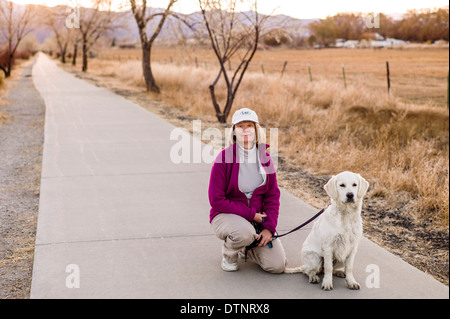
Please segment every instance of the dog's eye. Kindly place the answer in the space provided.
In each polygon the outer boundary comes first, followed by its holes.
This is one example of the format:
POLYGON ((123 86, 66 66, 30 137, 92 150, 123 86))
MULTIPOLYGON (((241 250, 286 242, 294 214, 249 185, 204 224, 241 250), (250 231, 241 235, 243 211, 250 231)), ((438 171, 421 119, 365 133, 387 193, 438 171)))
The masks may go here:
POLYGON ((358 185, 355 183, 351 186, 356 187, 358 185))
POLYGON ((345 186, 345 184, 340 184, 339 186, 344 188, 345 186))

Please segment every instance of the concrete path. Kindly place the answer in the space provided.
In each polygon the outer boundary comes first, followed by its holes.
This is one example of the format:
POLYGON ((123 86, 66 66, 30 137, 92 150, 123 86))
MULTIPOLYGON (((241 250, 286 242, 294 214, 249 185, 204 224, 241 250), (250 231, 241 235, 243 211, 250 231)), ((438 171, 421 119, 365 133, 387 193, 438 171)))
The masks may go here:
MULTIPOLYGON (((209 205, 207 194, 211 164, 176 164, 171 161, 170 150, 179 141, 172 141, 169 136, 175 127, 152 113, 111 92, 91 85, 61 70, 47 56, 40 54, 33 70, 33 79, 46 104, 45 138, 37 235, 31 294, 32 298, 302 298, 449 298, 449 291, 447 287, 366 239, 362 240, 355 264, 355 276, 362 286, 360 291, 348 291, 342 278, 334 278, 334 291, 323 292, 318 285, 309 284, 307 278, 301 274, 287 275, 274 275, 266 273, 250 262, 240 264, 240 271, 226 274, 221 268, 221 243, 212 232, 209 223, 209 205)), ((302 223, 317 211, 286 191, 282 190, 279 231, 282 232, 302 223)), ((309 232, 310 227, 282 239, 291 266, 298 265, 301 244, 309 232)))

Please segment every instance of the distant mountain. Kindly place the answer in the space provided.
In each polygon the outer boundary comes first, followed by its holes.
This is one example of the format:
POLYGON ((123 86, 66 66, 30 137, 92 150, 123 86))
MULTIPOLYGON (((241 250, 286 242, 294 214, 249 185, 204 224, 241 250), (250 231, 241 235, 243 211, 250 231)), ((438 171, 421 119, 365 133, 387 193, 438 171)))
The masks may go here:
MULTIPOLYGON (((178 18, 171 16, 167 18, 165 23, 157 40, 161 42, 170 42, 193 39, 199 39, 199 34, 206 34, 206 29, 203 23, 203 18, 200 12, 196 12, 191 14, 183 14, 177 13, 178 18), (187 25, 188 23, 192 28, 187 25)), ((266 32, 275 29, 282 29, 286 32, 294 36, 309 36, 309 29, 305 26, 316 19, 296 19, 285 15, 269 16, 264 24, 266 32)), ((114 37, 119 41, 124 40, 133 41, 131 40, 139 41, 139 35, 136 22, 131 12, 118 12, 112 13, 117 16, 114 21, 124 21, 122 28, 118 28, 114 33, 114 37)), ((155 30, 160 20, 157 17, 148 24, 148 31, 155 30)), ((239 13, 238 17, 243 24, 247 20, 248 12, 239 13)), ((164 11, 161 9, 157 9, 149 8, 148 11, 152 14, 164 11)), ((261 18, 265 17, 263 14, 261 18)))
MULTIPOLYGON (((199 39, 199 33, 206 34, 206 30, 203 24, 203 18, 200 12, 196 12, 191 14, 185 14, 177 13, 179 19, 172 16, 168 17, 158 38, 157 41, 162 42, 174 42, 182 40, 188 41, 190 39, 199 39), (194 27, 195 31, 189 27, 183 21, 187 22, 190 25, 194 27)), ((268 16, 265 25, 265 30, 269 31, 273 29, 281 29, 292 36, 301 37, 305 37, 309 36, 309 31, 307 25, 317 19, 298 19, 283 15, 268 16)), ((139 42, 139 36, 137 24, 130 10, 125 12, 112 12, 117 27, 110 38, 115 38, 117 43, 132 43, 139 42)), ((38 23, 32 34, 36 36, 40 43, 43 43, 46 39, 52 35, 52 31, 42 23, 38 23)), ((154 30, 157 26, 159 22, 159 18, 155 18, 148 23, 148 31, 154 30)), ((248 12, 246 13, 240 13, 239 19, 244 23, 247 19, 248 12)), ((155 13, 162 12, 164 9, 148 8, 148 13, 155 13)), ((44 6, 36 5, 38 11, 44 11, 44 6)), ((54 7, 49 10, 58 10, 58 7, 54 7)), ((261 18, 266 17, 261 14, 261 18)))

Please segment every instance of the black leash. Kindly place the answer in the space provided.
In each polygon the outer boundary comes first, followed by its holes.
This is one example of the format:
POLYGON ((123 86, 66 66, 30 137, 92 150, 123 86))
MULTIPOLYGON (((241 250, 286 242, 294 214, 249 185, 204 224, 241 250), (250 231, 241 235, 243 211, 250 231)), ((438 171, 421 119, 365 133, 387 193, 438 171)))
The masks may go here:
MULTIPOLYGON (((272 236, 272 240, 285 236, 302 228, 307 225, 313 221, 322 214, 325 210, 326 209, 322 209, 322 210, 308 220, 297 227, 286 233, 281 235, 274 235, 272 236)), ((247 259, 247 251, 259 245, 261 238, 260 240, 256 240, 248 246, 245 247, 245 262, 247 259)), ((254 226, 257 233, 258 235, 262 230, 262 224, 256 223, 257 222, 252 222, 253 227, 254 226)), ((271 243, 270 241, 268 245, 271 249, 272 248, 271 243)))
POLYGON ((275 235, 271 238, 274 239, 279 238, 285 236, 302 228, 310 223, 322 214, 325 210, 326 209, 322 209, 322 210, 318 212, 318 213, 308 220, 302 224, 290 231, 284 234, 280 235, 275 235))

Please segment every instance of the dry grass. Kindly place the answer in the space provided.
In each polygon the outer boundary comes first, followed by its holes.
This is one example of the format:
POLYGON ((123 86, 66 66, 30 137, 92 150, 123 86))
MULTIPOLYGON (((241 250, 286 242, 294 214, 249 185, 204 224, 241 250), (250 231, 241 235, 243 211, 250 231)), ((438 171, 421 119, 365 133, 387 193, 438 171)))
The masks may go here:
MULTIPOLYGON (((288 62, 285 74, 293 75, 299 81, 309 81, 307 64, 310 63, 313 80, 328 80, 334 82, 342 88, 344 85, 341 64, 345 65, 346 80, 348 85, 360 85, 372 90, 378 90, 383 93, 387 93, 386 68, 386 60, 390 63, 391 85, 392 94, 404 102, 425 103, 432 103, 438 105, 446 105, 447 80, 449 61, 448 48, 423 49, 419 48, 405 49, 337 49, 315 50, 294 50, 290 49, 262 50, 257 52, 249 68, 251 72, 262 74, 262 65, 266 74, 275 74, 280 75, 284 62, 288 62)), ((189 66, 217 70, 217 61, 211 50, 185 47, 177 47, 171 48, 163 47, 154 49, 152 53, 152 61, 162 64, 173 64, 179 66, 189 66)), ((133 49, 125 50, 109 50, 101 53, 99 57, 106 60, 116 61, 139 60, 141 56, 140 50, 133 49)), ((230 66, 235 66, 237 61, 233 60, 230 66)))
POLYGON ((6 80, 2 71, 0 71, 0 125, 1 125, 9 121, 11 117, 4 111, 2 111, 1 107, 11 104, 6 98, 10 89, 14 86, 22 71, 27 64, 28 60, 17 59, 15 64, 13 70, 11 77, 6 80))
MULTIPOLYGON (((434 98, 427 99, 422 95, 418 100, 426 102, 419 104, 405 101, 394 94, 388 96, 383 87, 370 87, 365 83, 349 80, 347 89, 343 88, 342 79, 321 77, 311 83, 308 77, 301 77, 295 72, 288 72, 281 78, 279 72, 271 71, 266 65, 266 75, 257 70, 246 75, 235 102, 235 107, 248 106, 257 111, 266 128, 279 128, 279 149, 281 155, 294 161, 312 174, 329 175, 348 170, 359 172, 372 183, 370 196, 384 198, 397 207, 408 205, 411 209, 411 214, 420 220, 432 220, 437 225, 448 226, 449 142, 449 114, 447 109, 439 105, 434 98)), ((365 72, 365 77, 370 79, 382 75, 384 71, 374 72, 374 66, 366 61, 382 65, 386 54, 399 64, 403 61, 402 67, 390 71, 400 73, 406 79, 417 70, 421 70, 420 79, 443 79, 445 73, 440 68, 445 65, 448 72, 448 50, 422 50, 420 55, 414 50, 321 50, 317 51, 258 52, 258 58, 282 65, 282 61, 294 55, 302 55, 322 66, 325 72, 339 61, 353 64, 365 72)), ((214 68, 177 63, 177 51, 171 52, 173 64, 167 64, 170 55, 165 50, 155 50, 154 56, 157 61, 162 53, 165 57, 166 63, 153 62, 153 71, 163 93, 158 98, 181 110, 189 117, 212 120, 214 115, 209 96, 208 86, 216 74, 214 68)), ((129 61, 123 55, 120 62, 103 58, 90 61, 91 73, 110 81, 120 80, 122 86, 141 92, 145 88, 137 52, 129 61)), ((184 61, 192 60, 194 56, 214 58, 201 50, 184 53, 184 61)), ((407 83, 410 93, 418 88, 413 83, 407 83)), ((438 88, 445 92, 446 80, 438 88)), ((226 97, 223 93, 218 100, 223 102, 226 97)), ((223 82, 216 91, 223 89, 223 82)), ((436 85, 429 83, 431 89, 436 85)), ((399 81, 404 79, 397 75, 399 81)))
MULTIPOLYGON (((0 72, 0 107, 1 107, 8 104, 8 102, 6 99, 7 91, 3 74, 4 73, 0 72)), ((0 109, 0 126, 8 121, 9 117, 8 114, 0 109)))

